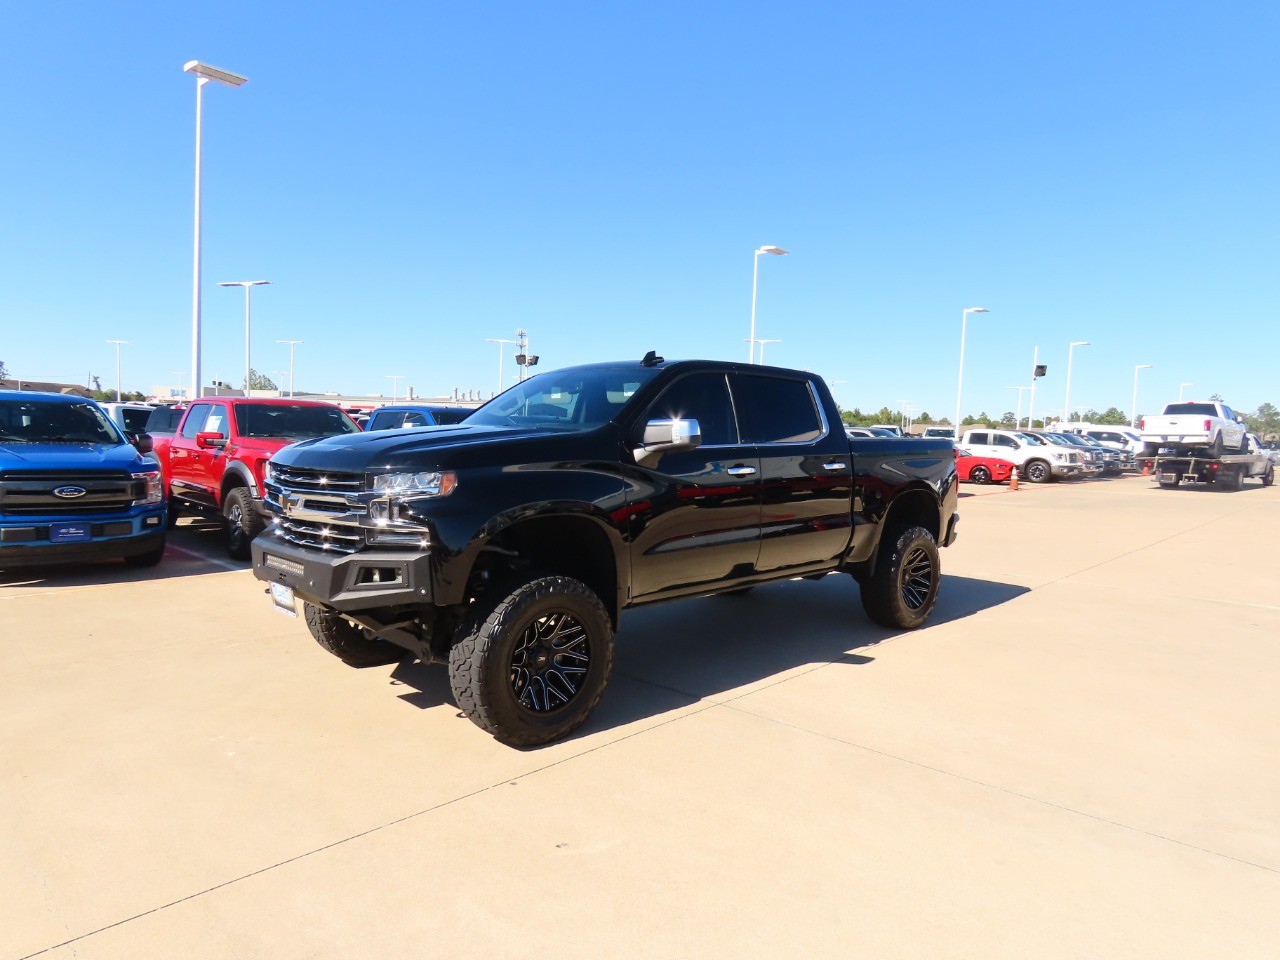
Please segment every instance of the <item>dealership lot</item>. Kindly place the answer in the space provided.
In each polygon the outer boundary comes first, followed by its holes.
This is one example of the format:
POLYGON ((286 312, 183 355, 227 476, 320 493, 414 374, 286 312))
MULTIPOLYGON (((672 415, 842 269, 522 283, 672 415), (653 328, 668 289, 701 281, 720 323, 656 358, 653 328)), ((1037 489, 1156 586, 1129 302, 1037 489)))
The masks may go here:
POLYGON ((1147 477, 1008 489, 964 488, 960 542, 942 553, 946 577, 934 620, 917 633, 891 635, 864 618, 852 580, 835 576, 625 614, 610 691, 578 737, 535 751, 507 749, 457 714, 443 669, 413 664, 355 672, 319 650, 300 622, 278 615, 244 565, 226 561, 214 525, 183 520, 160 567, 133 571, 118 565, 0 574, 0 890, 0 959, 31 957, 779 957, 1273 957, 1280 937, 1280 733, 1274 710, 1280 678, 1280 493, 1274 488, 1160 490, 1147 477))

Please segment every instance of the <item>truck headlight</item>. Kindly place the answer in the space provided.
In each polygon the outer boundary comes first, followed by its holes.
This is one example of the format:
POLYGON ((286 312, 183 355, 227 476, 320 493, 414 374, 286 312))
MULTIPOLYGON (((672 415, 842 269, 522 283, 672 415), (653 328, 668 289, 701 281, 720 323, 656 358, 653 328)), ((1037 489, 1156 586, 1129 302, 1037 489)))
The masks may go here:
POLYGON ((1061 462, 1067 460, 1067 454, 1055 451, 1055 452, 1050 453, 1050 457, 1055 461, 1061 462))
POLYGON ((133 505, 159 504, 163 502, 164 496, 160 471, 148 471, 150 472, 134 473, 130 474, 134 481, 143 481, 145 485, 145 494, 143 498, 133 500, 133 505))
POLYGON ((373 488, 376 493, 385 496, 400 496, 427 497, 446 496, 454 490, 457 484, 456 474, 451 471, 438 472, 408 473, 393 473, 374 476, 373 488))

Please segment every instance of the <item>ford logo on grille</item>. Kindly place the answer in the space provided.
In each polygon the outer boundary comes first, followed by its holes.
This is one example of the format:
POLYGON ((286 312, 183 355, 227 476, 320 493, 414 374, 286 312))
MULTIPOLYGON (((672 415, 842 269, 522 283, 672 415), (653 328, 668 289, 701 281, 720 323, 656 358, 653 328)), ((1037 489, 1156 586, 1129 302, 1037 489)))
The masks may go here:
POLYGON ((66 485, 54 489, 52 493, 59 498, 70 499, 78 498, 84 496, 87 492, 85 488, 71 485, 66 485))

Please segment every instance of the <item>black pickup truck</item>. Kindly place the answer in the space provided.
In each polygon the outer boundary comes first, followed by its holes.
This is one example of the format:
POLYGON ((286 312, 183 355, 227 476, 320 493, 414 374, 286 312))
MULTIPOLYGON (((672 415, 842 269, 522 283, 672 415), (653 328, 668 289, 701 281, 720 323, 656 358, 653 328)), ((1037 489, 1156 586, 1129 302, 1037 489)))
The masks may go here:
POLYGON ((940 579, 939 547, 955 540, 957 494, 953 447, 949 440, 882 439, 849 441, 825 383, 814 374, 769 367, 709 361, 667 362, 651 353, 641 361, 578 366, 536 376, 498 396, 458 425, 352 434, 297 443, 276 453, 267 467, 266 500, 276 519, 252 544, 253 570, 282 610, 296 615, 299 600, 307 626, 320 645, 353 667, 393 663, 408 652, 425 661, 446 662, 457 704, 475 723, 509 745, 530 746, 560 738, 581 724, 603 695, 613 659, 613 635, 623 608, 680 598, 734 592, 775 581, 845 572, 860 583, 863 606, 873 621, 898 630, 921 626, 935 605, 940 579))

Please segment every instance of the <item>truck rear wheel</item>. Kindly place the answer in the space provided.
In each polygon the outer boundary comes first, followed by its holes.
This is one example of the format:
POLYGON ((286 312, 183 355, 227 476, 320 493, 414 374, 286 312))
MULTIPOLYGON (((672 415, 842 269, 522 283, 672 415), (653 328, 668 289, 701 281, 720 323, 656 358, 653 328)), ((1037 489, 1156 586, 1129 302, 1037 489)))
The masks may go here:
POLYGON ((321 647, 349 665, 360 668, 384 665, 398 662, 407 655, 407 651, 342 618, 331 611, 304 601, 303 608, 304 621, 313 637, 321 647))
POLYGON ((867 615, 876 623, 894 629, 914 629, 924 624, 936 603, 940 582, 940 565, 938 551, 933 536, 923 527, 913 526, 885 532, 874 574, 860 583, 861 600, 867 615))
POLYGON ((1269 486, 1273 485, 1275 477, 1274 465, 1268 465, 1262 477, 1262 486, 1269 486))
POLYGON ((560 576, 546 576, 495 591, 475 602, 457 630, 449 658, 450 684, 458 705, 471 720, 501 742, 518 747, 536 746, 562 738, 582 724, 602 697, 611 670, 613 655, 613 632, 610 617, 598 596, 580 581, 560 576))
POLYGON ((1215 459, 1221 457, 1223 452, 1223 442, 1221 433, 1217 433, 1212 442, 1208 447, 1207 456, 1215 459))
POLYGON ((246 487, 238 487, 228 491, 224 501, 223 513, 227 528, 227 544, 228 554, 235 559, 248 559, 251 552, 250 544, 265 525, 254 506, 251 492, 246 487))

